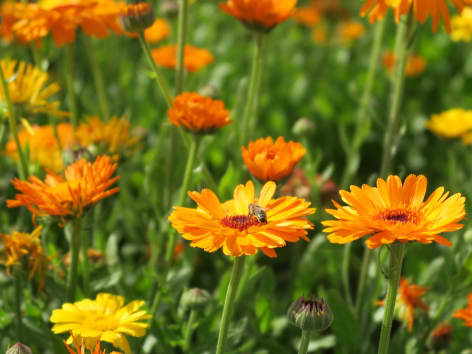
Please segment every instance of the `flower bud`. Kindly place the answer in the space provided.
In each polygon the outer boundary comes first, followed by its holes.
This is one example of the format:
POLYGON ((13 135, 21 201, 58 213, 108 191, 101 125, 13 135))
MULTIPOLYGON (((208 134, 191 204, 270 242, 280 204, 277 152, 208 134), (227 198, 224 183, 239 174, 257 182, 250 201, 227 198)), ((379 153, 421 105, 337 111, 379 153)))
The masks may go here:
POLYGON ((204 307, 211 299, 211 295, 205 290, 198 288, 192 288, 183 293, 181 300, 182 306, 192 309, 200 309, 204 307))
POLYGON ((213 99, 219 99, 221 95, 220 91, 215 85, 209 84, 200 89, 198 92, 201 95, 209 97, 213 99))
POLYGON ((312 134, 315 130, 315 124, 309 118, 303 117, 296 121, 292 129, 293 134, 299 136, 306 136, 312 134))
POLYGON ((287 314, 289 319, 292 324, 298 327, 302 330, 307 330, 309 331, 314 330, 321 331, 329 328, 333 320, 333 314, 331 310, 323 299, 317 301, 313 294, 309 299, 302 296, 295 302, 290 307, 287 314))
POLYGON ((120 17, 120 21, 122 26, 125 31, 130 32, 142 32, 149 27, 153 25, 155 18, 153 10, 150 4, 146 2, 142 2, 140 3, 127 5, 120 17))
POLYGON ((166 0, 168 1, 163 1, 159 7, 159 13, 163 16, 169 19, 174 19, 172 18, 178 17, 177 16, 179 12, 179 6, 177 2, 173 0, 166 0))
POLYGON ((6 354, 32 354, 32 353, 31 349, 27 346, 19 342, 17 342, 14 346, 10 347, 6 352, 6 354))

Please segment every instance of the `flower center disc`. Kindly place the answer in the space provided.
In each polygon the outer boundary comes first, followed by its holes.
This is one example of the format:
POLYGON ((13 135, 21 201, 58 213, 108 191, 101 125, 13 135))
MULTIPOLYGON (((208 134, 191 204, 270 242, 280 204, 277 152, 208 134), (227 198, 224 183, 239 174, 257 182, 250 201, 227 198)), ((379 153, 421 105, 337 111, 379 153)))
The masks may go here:
POLYGON ((386 210, 380 213, 376 217, 376 219, 380 219, 390 224, 405 223, 412 223, 417 224, 418 220, 418 216, 416 212, 413 212, 409 210, 401 209, 394 210, 386 210))
POLYGON ((90 313, 83 319, 83 328, 90 328, 94 329, 98 331, 111 331, 116 330, 119 326, 119 322, 114 317, 101 313, 100 314, 94 313, 90 313))
POLYGON ((256 225, 261 224, 257 218, 253 216, 249 215, 236 215, 234 216, 227 216, 222 219, 220 221, 223 226, 229 227, 234 229, 238 229, 239 231, 243 231, 247 229, 252 226, 256 225))

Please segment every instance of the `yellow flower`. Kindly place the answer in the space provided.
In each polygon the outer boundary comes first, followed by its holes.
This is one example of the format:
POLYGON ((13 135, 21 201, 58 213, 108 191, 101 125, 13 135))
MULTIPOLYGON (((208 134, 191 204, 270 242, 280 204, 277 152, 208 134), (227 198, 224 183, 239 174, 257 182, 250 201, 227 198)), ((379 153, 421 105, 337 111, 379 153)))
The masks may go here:
POLYGON ((167 112, 170 122, 176 126, 182 126, 193 132, 203 134, 212 132, 233 122, 229 117, 229 111, 225 109, 224 102, 220 100, 213 100, 213 99, 194 92, 184 92, 175 98, 171 107, 167 112))
MULTIPOLYGON (((54 82, 47 84, 49 78, 47 73, 43 72, 38 68, 20 61, 4 59, 0 61, 0 66, 5 78, 8 82, 8 92, 13 104, 20 106, 22 113, 26 114, 45 113, 62 116, 68 115, 68 113, 57 110, 60 104, 59 101, 48 102, 48 100, 53 94, 57 93, 60 89, 59 85, 54 82)), ((0 100, 5 102, 5 94, 0 86, 0 100)))
MULTIPOLYGON (((42 167, 46 169, 57 173, 62 171, 64 167, 61 151, 55 134, 53 126, 49 125, 41 126, 34 125, 28 129, 25 128, 20 131, 18 135, 21 147, 24 148, 27 143, 29 150, 29 160, 34 163, 38 163, 42 167)), ((63 149, 71 148, 74 144, 74 135, 73 126, 68 123, 61 123, 56 126, 57 135, 63 149)), ((7 156, 18 160, 18 154, 17 147, 12 136, 5 146, 5 152, 7 156)))
POLYGON ((438 136, 446 138, 462 138, 464 144, 468 144, 472 142, 472 111, 460 109, 452 109, 432 116, 426 123, 427 128, 438 136))
MULTIPOLYGON (((449 33, 451 29, 450 20, 450 15, 448 7, 448 2, 445 0, 366 0, 361 10, 361 15, 364 16, 370 11, 369 20, 372 23, 379 19, 383 18, 389 7, 393 8, 395 12, 396 21, 399 21, 400 16, 407 14, 413 10, 414 18, 421 23, 425 22, 430 15, 433 19, 433 32, 435 32, 441 19, 442 19, 447 30, 449 33)), ((452 1, 459 12, 461 12, 466 4, 470 4, 470 0, 454 0, 452 1)))
POLYGON ((453 41, 461 41, 468 42, 472 40, 472 8, 466 6, 460 15, 456 15, 452 18, 451 23, 451 37, 453 41))
POLYGON ((238 185, 234 192, 234 199, 221 203, 216 195, 210 189, 205 189, 201 192, 188 192, 189 196, 197 203, 197 208, 175 207, 169 218, 173 226, 181 234, 183 238, 191 241, 190 246, 201 248, 208 252, 214 252, 222 248, 224 254, 236 257, 256 254, 259 249, 266 255, 270 257, 276 257, 275 248, 284 247, 287 242, 297 242, 301 237, 308 242, 307 229, 314 229, 313 225, 304 217, 314 213, 315 209, 309 208, 310 203, 295 197, 283 197, 276 199, 272 199, 277 185, 273 182, 267 182, 260 191, 259 197, 255 198, 254 184, 249 180, 245 185, 238 185))
POLYGON ((50 172, 47 175, 44 182, 34 176, 29 178, 29 181, 24 181, 17 179, 11 181, 14 186, 22 194, 16 194, 14 200, 7 200, 7 205, 9 208, 22 206, 26 206, 33 215, 33 220, 38 216, 54 216, 59 217, 62 226, 70 218, 78 218, 82 216, 85 208, 91 207, 99 201, 119 191, 119 187, 107 189, 118 180, 119 176, 113 177, 112 176, 118 164, 112 162, 108 155, 100 156, 92 163, 88 162, 84 159, 75 162, 66 168, 63 177, 50 172))
POLYGON ((426 176, 409 175, 402 184, 400 177, 391 175, 386 181, 380 178, 377 181, 377 188, 364 185, 360 188, 356 186, 351 186, 350 191, 340 191, 340 196, 347 206, 342 206, 333 200, 336 209, 327 209, 326 211, 337 219, 324 221, 321 223, 326 227, 323 231, 328 234, 328 240, 332 243, 345 244, 356 240, 367 235, 371 235, 366 241, 368 248, 375 248, 395 242, 407 243, 414 240, 424 244, 436 242, 450 247, 451 242, 438 234, 445 232, 457 231, 464 225, 457 223, 465 217, 465 197, 458 193, 448 197, 449 192, 444 193, 444 187, 439 187, 424 201, 427 184, 426 176))
POLYGON ((242 147, 242 156, 244 163, 251 174, 261 181, 278 181, 290 175, 294 167, 301 159, 305 155, 306 150, 300 143, 291 141, 286 142, 284 138, 279 136, 274 143, 272 137, 268 137, 249 142, 248 147, 242 147))
MULTIPOLYGON (((73 336, 80 339, 84 338, 87 345, 93 345, 99 340, 105 342, 109 342, 121 350, 126 354, 130 354, 131 350, 125 334, 137 337, 141 337, 145 335, 145 329, 150 325, 139 321, 152 318, 145 310, 139 310, 144 305, 144 301, 134 301, 124 306, 124 297, 105 293, 99 293, 94 300, 86 299, 73 303, 67 303, 63 304, 61 309, 57 309, 53 311, 49 321, 54 323, 52 330, 55 334, 71 331, 73 336)), ((67 341, 68 345, 74 342, 71 335, 67 341)))
POLYGON ((220 8, 225 12, 240 20, 244 24, 250 28, 261 30, 270 30, 278 24, 284 21, 292 15, 298 0, 286 0, 282 1, 278 0, 227 0, 226 2, 220 4, 220 8))
POLYGON ((79 125, 76 132, 76 137, 80 146, 87 147, 87 148, 94 144, 97 145, 103 145, 104 151, 101 152, 112 154, 122 154, 127 149, 137 144, 140 138, 133 137, 130 131, 131 126, 128 121, 122 118, 113 117, 107 122, 103 122, 98 116, 88 117, 86 122, 79 125))
POLYGON ((0 254, 0 263, 5 265, 9 274, 11 266, 19 264, 23 259, 27 259, 27 265, 29 269, 29 279, 33 279, 32 278, 36 272, 39 277, 39 288, 42 289, 44 282, 45 274, 49 261, 45 254, 39 239, 42 231, 42 226, 38 226, 31 234, 18 232, 15 231, 11 234, 0 234, 0 239, 2 246, 2 250, 0 254))

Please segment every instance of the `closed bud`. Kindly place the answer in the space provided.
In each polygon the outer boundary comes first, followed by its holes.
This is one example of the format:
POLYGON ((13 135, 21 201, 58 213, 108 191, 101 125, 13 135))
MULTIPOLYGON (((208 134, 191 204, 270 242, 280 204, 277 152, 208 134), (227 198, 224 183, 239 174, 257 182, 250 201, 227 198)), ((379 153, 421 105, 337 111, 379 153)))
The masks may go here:
POLYGON ((120 21, 122 26, 125 31, 130 32, 142 32, 149 27, 153 25, 155 19, 153 10, 150 4, 145 2, 140 3, 127 5, 123 12, 120 16, 120 21))
POLYGON ((333 320, 333 314, 331 310, 323 299, 317 301, 313 294, 309 299, 302 296, 290 306, 287 316, 292 324, 298 327, 302 330, 312 331, 313 330, 321 331, 329 328, 333 320))
POLYGON ((314 133, 315 129, 315 125, 309 118, 303 117, 296 121, 292 129, 293 134, 297 135, 298 136, 306 136, 314 133))
POLYGON ((178 17, 177 16, 179 12, 179 6, 177 2, 173 0, 166 0, 168 1, 163 1, 159 7, 159 14, 169 19, 174 19, 172 18, 178 17))
POLYGON ((205 290, 198 288, 192 288, 183 293, 181 300, 181 305, 187 308, 194 309, 199 309, 204 307, 211 299, 211 295, 205 290))
POLYGON ((17 342, 14 346, 10 347, 6 352, 6 354, 32 354, 32 353, 31 349, 27 346, 19 342, 17 342))

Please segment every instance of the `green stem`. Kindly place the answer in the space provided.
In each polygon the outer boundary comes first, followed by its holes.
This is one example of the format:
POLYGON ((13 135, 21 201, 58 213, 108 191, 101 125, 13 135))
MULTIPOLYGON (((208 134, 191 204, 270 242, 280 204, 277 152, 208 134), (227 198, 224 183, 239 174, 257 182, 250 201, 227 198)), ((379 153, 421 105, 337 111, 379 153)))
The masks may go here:
POLYGON ((71 121, 74 127, 77 128, 79 120, 77 104, 74 86, 74 77, 75 79, 74 70, 74 43, 71 43, 65 46, 66 56, 65 64, 66 66, 66 84, 67 84, 69 108, 71 112, 71 121))
POLYGON ((400 111, 402 102, 405 77, 405 70, 408 53, 408 35, 413 25, 412 15, 412 11, 407 15, 402 16, 398 25, 397 29, 394 54, 395 62, 395 67, 392 88, 392 93, 386 133, 384 138, 383 147, 382 160, 380 172, 380 176, 384 177, 390 173, 394 145, 401 119, 400 111))
POLYGON ((239 257, 235 257, 230 281, 227 289, 223 311, 221 319, 218 339, 216 351, 216 354, 220 354, 224 353, 224 348, 230 324, 231 314, 239 283, 244 266, 246 256, 241 256, 239 257))
POLYGON ((351 181, 359 166, 359 162, 354 158, 358 154, 363 142, 365 139, 368 132, 368 128, 370 121, 369 109, 371 101, 374 84, 376 77, 377 69, 382 47, 383 36, 385 31, 385 20, 378 20, 375 28, 374 39, 371 49, 367 76, 358 111, 356 114, 356 125, 351 147, 345 159, 347 159, 342 179, 341 188, 345 189, 351 181))
POLYGON ((153 71, 157 83, 166 102, 169 108, 172 104, 173 100, 169 90, 165 81, 152 57, 149 46, 144 37, 144 32, 140 31, 142 32, 138 32, 138 37, 142 48, 149 65, 153 71))
POLYGON ((352 296, 351 292, 349 280, 349 272, 350 258, 352 243, 348 243, 344 248, 342 264, 342 279, 345 295, 347 299, 348 304, 351 308, 352 310, 353 304, 352 296))
POLYGON ((305 354, 307 353, 312 331, 308 330, 303 330, 302 332, 302 336, 299 349, 298 354, 305 354))
POLYGON ((185 332, 184 343, 183 348, 184 352, 187 352, 189 348, 191 343, 191 339, 193 331, 194 323, 197 317, 197 311, 195 310, 191 310, 185 332))
POLYGON ((364 247, 363 257, 362 262, 361 271, 359 279, 356 298, 355 305, 355 309, 358 320, 361 315, 362 303, 364 299, 364 289, 366 281, 368 268, 370 261, 371 251, 366 247, 364 247))
POLYGON ((97 60, 94 46, 92 42, 92 39, 87 36, 84 36, 87 50, 90 58, 91 67, 94 81, 96 90, 98 97, 99 104, 102 115, 103 121, 108 121, 110 117, 109 105, 107 100, 105 87, 102 72, 97 60))
POLYGON ((390 252, 387 293, 385 303, 385 310, 382 324, 378 350, 378 354, 387 354, 389 349, 389 344, 396 299, 400 279, 405 248, 405 244, 397 242, 391 245, 390 252))
POLYGON ((81 237, 82 243, 82 268, 83 284, 83 288, 84 296, 87 297, 89 296, 89 286, 90 282, 89 267, 89 259, 88 255, 89 241, 88 233, 86 233, 81 237))
POLYGON ((71 223, 71 227, 70 250, 71 258, 68 277, 67 294, 67 301, 72 303, 75 299, 76 288, 78 275, 79 255, 80 245, 81 247, 81 219, 74 219, 71 223))
MULTIPOLYGON (((199 136, 192 134, 189 152, 186 166, 182 183, 180 193, 179 199, 177 205, 181 206, 184 204, 189 186, 193 169, 195 164, 200 138, 199 136)), ((166 258, 167 264, 171 264, 173 256, 173 253, 176 241, 176 233, 173 227, 169 236, 169 240, 168 247, 166 253, 166 258)))
POLYGON ((177 53, 177 62, 175 82, 175 95, 179 95, 182 91, 184 80, 184 52, 187 39, 188 27, 188 20, 189 0, 179 0, 178 28, 177 53))
POLYGON ((14 273, 15 299, 15 316, 16 334, 17 336, 16 341, 22 341, 22 317, 21 306, 23 298, 22 276, 20 271, 17 266, 15 266, 14 273))
POLYGON ((266 34, 257 32, 255 34, 255 49, 253 58, 249 84, 248 94, 242 122, 241 145, 245 145, 249 136, 249 129, 251 125, 255 127, 255 124, 251 124, 251 121, 256 119, 255 115, 259 92, 258 91, 260 76, 262 72, 267 36, 266 34))
POLYGON ((8 114, 8 120, 10 128, 11 133, 13 137, 17 150, 19 158, 19 162, 18 171, 20 179, 23 180, 27 178, 29 174, 28 171, 27 161, 20 143, 18 135, 17 120, 14 108, 9 94, 7 81, 6 80, 2 69, 0 66, 0 79, 5 100, 7 104, 8 114))

